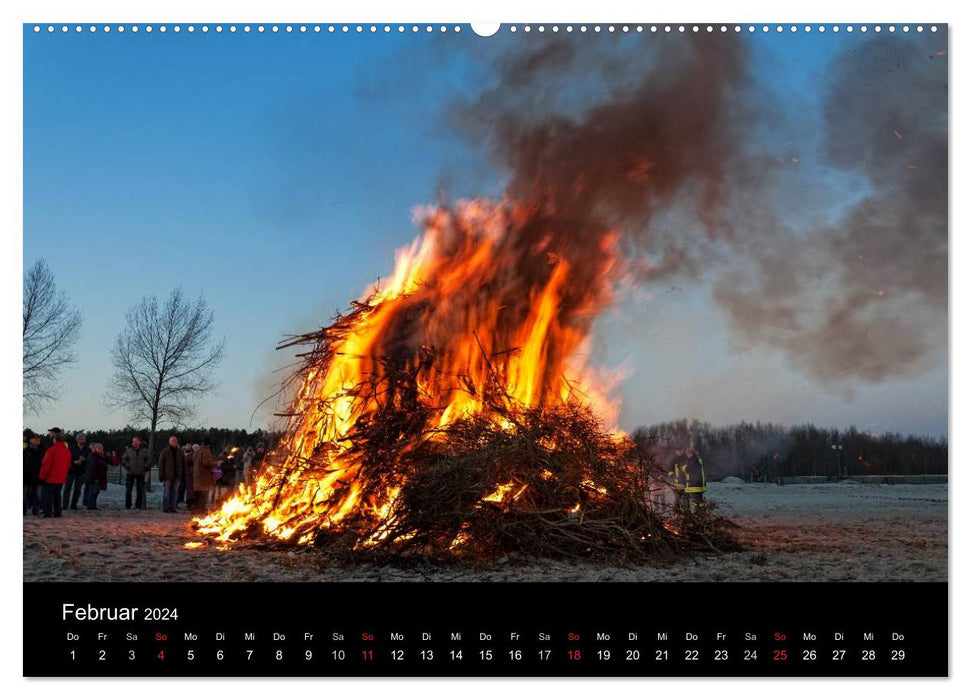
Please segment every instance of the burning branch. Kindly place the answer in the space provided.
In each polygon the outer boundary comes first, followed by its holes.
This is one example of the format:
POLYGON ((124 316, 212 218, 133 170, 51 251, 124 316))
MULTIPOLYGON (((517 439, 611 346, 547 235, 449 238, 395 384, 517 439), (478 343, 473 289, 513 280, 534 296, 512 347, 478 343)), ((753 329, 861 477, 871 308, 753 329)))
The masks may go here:
MULTIPOLYGON (((375 289, 320 331, 287 338, 280 347, 304 347, 286 436, 276 457, 255 481, 198 524, 199 531, 224 543, 256 542, 278 546, 315 545, 335 556, 486 558, 512 553, 621 562, 715 547, 715 542, 657 497, 666 476, 624 435, 610 429, 600 416, 609 406, 595 386, 595 375, 577 362, 591 322, 591 311, 603 307, 610 297, 606 281, 576 289, 570 283, 571 262, 559 252, 552 267, 547 261, 552 238, 543 236, 532 260, 520 251, 523 221, 501 206, 490 209, 480 202, 450 213, 436 210, 429 218, 425 240, 403 253, 387 289, 375 289)), ((609 236, 602 247, 605 269, 613 267, 609 236)))

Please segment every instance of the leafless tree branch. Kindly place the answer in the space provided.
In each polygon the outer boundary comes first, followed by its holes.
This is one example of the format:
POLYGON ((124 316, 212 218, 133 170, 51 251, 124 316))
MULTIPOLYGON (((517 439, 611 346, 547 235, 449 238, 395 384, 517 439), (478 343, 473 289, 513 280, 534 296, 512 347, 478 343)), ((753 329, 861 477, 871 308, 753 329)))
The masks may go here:
POLYGON ((176 288, 162 304, 156 296, 145 297, 127 312, 125 328, 117 337, 111 352, 113 369, 104 398, 104 404, 109 410, 124 410, 133 421, 150 423, 149 449, 154 451, 154 440, 158 427, 163 424, 184 425, 194 415, 196 401, 216 387, 214 373, 224 354, 225 339, 216 340, 213 336, 213 314, 202 296, 192 302, 186 299, 181 288, 176 288))
POLYGON ((70 304, 65 293, 58 289, 52 272, 43 259, 38 259, 24 275, 23 286, 23 389, 25 413, 35 413, 46 404, 57 399, 59 395, 58 379, 63 368, 76 361, 75 347, 81 333, 82 316, 79 310, 70 304))

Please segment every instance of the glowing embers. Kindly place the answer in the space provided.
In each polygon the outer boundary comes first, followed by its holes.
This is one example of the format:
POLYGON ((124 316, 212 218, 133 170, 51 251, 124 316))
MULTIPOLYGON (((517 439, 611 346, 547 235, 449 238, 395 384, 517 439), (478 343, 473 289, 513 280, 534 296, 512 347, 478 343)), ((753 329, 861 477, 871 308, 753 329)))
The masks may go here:
POLYGON ((513 503, 519 499, 528 486, 528 484, 519 485, 514 482, 500 485, 496 490, 488 495, 483 497, 481 501, 498 504, 513 503))

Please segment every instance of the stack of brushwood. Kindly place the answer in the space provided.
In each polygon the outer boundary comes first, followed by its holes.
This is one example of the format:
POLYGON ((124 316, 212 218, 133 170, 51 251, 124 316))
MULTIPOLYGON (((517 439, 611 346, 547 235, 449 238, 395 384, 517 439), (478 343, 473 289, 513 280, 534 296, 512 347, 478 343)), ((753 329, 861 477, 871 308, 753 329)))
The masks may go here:
MULTIPOLYGON (((310 532, 316 545, 331 558, 356 560, 414 557, 436 560, 493 561, 501 557, 579 559, 615 564, 672 560, 683 554, 730 551, 738 548, 725 520, 717 516, 710 505, 683 507, 673 498, 663 470, 627 437, 611 433, 581 399, 534 407, 517 406, 504 391, 502 378, 494 373, 485 386, 471 386, 467 377, 454 377, 453 386, 481 397, 484 408, 479 413, 440 426, 440 411, 421 389, 418 377, 437 361, 434 348, 384 344, 385 355, 373 358, 377 371, 347 393, 368 407, 341 443, 341 462, 359 464, 355 479, 362 504, 381 503, 392 490, 397 494, 379 518, 374 508, 359 507, 332 526, 325 521, 294 533, 293 541, 310 532)), ((288 345, 310 343, 300 375, 312 367, 323 370, 333 356, 335 342, 367 307, 362 306, 321 331, 289 340, 288 345)), ((309 462, 300 465, 301 479, 317 479, 327 472, 334 446, 322 445, 309 462)), ((280 473, 281 482, 295 475, 280 473)), ((295 404, 291 416, 304 409, 295 404)))

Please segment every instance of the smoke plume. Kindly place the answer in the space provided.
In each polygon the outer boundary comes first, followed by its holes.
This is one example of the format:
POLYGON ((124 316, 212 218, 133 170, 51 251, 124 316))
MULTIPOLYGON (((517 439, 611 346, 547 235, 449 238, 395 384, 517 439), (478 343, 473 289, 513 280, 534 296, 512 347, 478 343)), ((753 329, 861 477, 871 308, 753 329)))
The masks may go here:
POLYGON ((947 273, 947 68, 943 60, 923 42, 887 37, 868 41, 836 59, 824 104, 823 160, 828 166, 861 175, 870 190, 833 225, 803 233, 783 230, 765 246, 753 266, 724 277, 714 288, 715 299, 725 307, 735 328, 748 340, 784 350, 796 365, 818 379, 855 378, 869 383, 919 373, 940 359, 933 351, 946 347, 947 273))
POLYGON ((796 367, 824 383, 848 378, 871 383, 925 371, 946 341, 947 263, 947 67, 940 53, 947 36, 861 38, 831 63, 824 92, 820 163, 824 172, 862 181, 864 191, 834 222, 821 214, 817 223, 791 222, 783 203, 812 195, 812 184, 774 178, 774 155, 760 145, 757 115, 773 111, 752 90, 745 40, 728 35, 655 36, 630 48, 602 37, 549 37, 530 41, 527 49, 497 61, 498 84, 454 111, 462 130, 481 141, 498 163, 508 170, 507 198, 530 208, 519 235, 541 237, 571 264, 571 285, 586 290, 604 288, 602 232, 617 231, 627 253, 624 271, 645 283, 678 274, 712 285, 712 297, 723 309, 733 331, 745 342, 782 351, 796 367))

